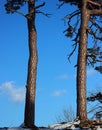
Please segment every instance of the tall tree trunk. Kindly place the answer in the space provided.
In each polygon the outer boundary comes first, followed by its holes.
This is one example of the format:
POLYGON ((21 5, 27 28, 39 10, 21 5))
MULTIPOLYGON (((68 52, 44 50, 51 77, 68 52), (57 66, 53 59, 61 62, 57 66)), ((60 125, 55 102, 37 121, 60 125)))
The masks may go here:
POLYGON ((35 122, 35 102, 36 86, 36 78, 37 66, 37 62, 38 58, 37 55, 36 40, 36 35, 35 20, 35 9, 34 11, 35 4, 35 0, 29 0, 28 5, 28 11, 29 13, 27 21, 28 25, 28 34, 29 42, 28 40, 29 44, 29 54, 28 69, 28 74, 26 88, 26 95, 25 110, 25 114, 24 123, 26 127, 30 127, 34 126, 35 122))
POLYGON ((82 0, 81 16, 81 20, 80 35, 80 40, 78 54, 78 60, 77 75, 77 118, 78 116, 80 120, 86 120, 87 118, 86 102, 86 62, 87 46, 87 28, 89 16, 86 8, 86 0, 82 0))

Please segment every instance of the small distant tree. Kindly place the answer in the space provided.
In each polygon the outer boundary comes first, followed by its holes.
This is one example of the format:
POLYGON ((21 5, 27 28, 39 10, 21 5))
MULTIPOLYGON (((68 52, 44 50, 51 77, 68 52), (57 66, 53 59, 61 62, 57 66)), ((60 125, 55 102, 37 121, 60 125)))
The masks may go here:
POLYGON ((56 117, 56 121, 59 123, 71 122, 72 121, 75 119, 75 114, 73 109, 71 108, 73 107, 68 107, 70 108, 65 108, 62 110, 62 114, 61 114, 56 117))

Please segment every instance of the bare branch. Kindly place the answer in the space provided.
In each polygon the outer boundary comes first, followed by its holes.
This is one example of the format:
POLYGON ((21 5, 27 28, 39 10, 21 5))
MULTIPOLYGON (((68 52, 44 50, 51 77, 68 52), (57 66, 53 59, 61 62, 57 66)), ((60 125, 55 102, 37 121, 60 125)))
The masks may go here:
POLYGON ((97 104, 89 111, 87 112, 90 113, 92 112, 98 108, 102 108, 100 105, 99 107, 99 103, 97 104))
POLYGON ((102 15, 102 10, 100 9, 98 10, 94 9, 92 10, 88 10, 89 14, 92 15, 98 15, 96 16, 102 15))
POLYGON ((41 11, 36 10, 36 13, 38 13, 42 14, 47 17, 49 17, 53 14, 48 14, 41 11))
POLYGON ((45 6, 45 2, 43 2, 43 3, 35 7, 35 10, 41 7, 45 6))
POLYGON ((71 57, 74 53, 77 47, 77 45, 79 42, 78 38, 80 33, 80 29, 79 28, 77 35, 76 33, 76 37, 72 40, 76 42, 71 46, 75 46, 74 47, 72 51, 69 55, 68 58, 68 59, 70 63, 70 59, 71 57))
POLYGON ((72 19, 73 17, 78 15, 79 13, 80 15, 80 10, 77 10, 75 11, 70 14, 63 17, 62 20, 67 19, 65 18, 69 19, 72 19))
POLYGON ((98 26, 100 25, 98 24, 91 18, 89 19, 92 24, 93 25, 97 28, 101 30, 102 30, 102 27, 98 26))
POLYGON ((94 2, 90 0, 87 0, 87 2, 91 4, 96 6, 101 7, 101 4, 94 2))
POLYGON ((68 59, 70 63, 70 58, 73 54, 75 51, 77 47, 77 43, 76 43, 72 45, 74 46, 74 48, 70 54, 69 53, 68 59))
POLYGON ((59 10, 64 4, 64 2, 59 5, 57 5, 59 10))
POLYGON ((102 41, 102 37, 100 37, 96 36, 96 33, 90 28, 87 29, 87 30, 90 35, 91 35, 96 39, 102 41))

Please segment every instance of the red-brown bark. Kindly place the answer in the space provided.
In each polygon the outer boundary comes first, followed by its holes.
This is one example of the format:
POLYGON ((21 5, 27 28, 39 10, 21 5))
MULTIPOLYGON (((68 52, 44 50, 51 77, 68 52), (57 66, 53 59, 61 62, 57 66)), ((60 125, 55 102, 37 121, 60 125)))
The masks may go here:
POLYGON ((88 23, 89 15, 86 8, 86 0, 82 0, 81 16, 81 20, 80 35, 80 40, 78 54, 78 60, 77 75, 77 118, 78 116, 80 120, 86 120, 87 118, 86 102, 86 62, 87 46, 87 27, 88 23))
POLYGON ((31 1, 29 1, 28 4, 28 8, 29 16, 27 20, 28 26, 28 35, 29 41, 28 39, 29 47, 29 54, 28 69, 28 74, 26 88, 26 96, 25 111, 24 125, 27 127, 32 127, 36 124, 34 123, 35 121, 35 103, 36 87, 36 80, 37 66, 37 62, 38 58, 37 54, 36 39, 36 35, 35 20, 35 11, 34 9, 35 5, 35 1, 33 0, 31 1))

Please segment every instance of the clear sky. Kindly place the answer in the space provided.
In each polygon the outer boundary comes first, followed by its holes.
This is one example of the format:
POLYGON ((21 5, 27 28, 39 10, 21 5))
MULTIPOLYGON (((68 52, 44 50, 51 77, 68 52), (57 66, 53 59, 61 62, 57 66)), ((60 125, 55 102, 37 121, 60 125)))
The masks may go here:
MULTIPOLYGON (((49 125, 56 122, 56 116, 60 115, 64 108, 72 107, 75 112, 76 110, 76 68, 73 67, 76 63, 76 55, 72 56, 71 63, 68 62, 67 58, 72 48, 71 45, 71 40, 65 37, 63 33, 66 27, 61 19, 68 13, 75 9, 67 5, 58 10, 56 4, 59 2, 56 0, 45 0, 47 5, 40 10, 53 14, 50 18, 48 18, 40 14, 38 14, 36 18, 37 38, 37 45, 39 57, 38 64, 37 77, 36 108, 36 120, 35 124, 39 126, 49 125)), ((27 75, 28 51, 27 27, 25 18, 17 14, 6 14, 3 5, 5 1, 0 1, 0 10, 1 8, 0 15, 1 19, 0 20, 0 79, 0 126, 4 127, 18 126, 23 123, 24 115, 24 107, 25 87, 27 75)), ((102 77, 99 73, 95 71, 90 67, 87 71, 87 82, 88 92, 98 89, 101 89, 102 85, 101 83, 102 77)), ((43 1, 39 0, 39 3, 43 1)))

